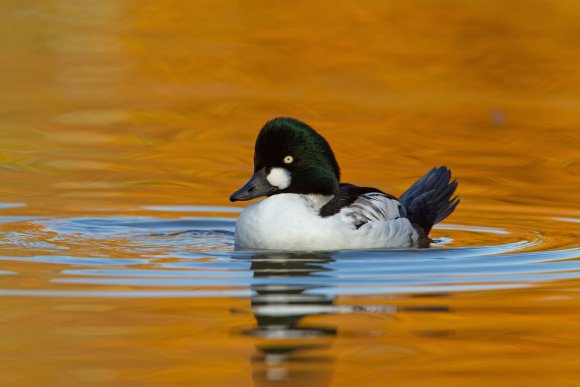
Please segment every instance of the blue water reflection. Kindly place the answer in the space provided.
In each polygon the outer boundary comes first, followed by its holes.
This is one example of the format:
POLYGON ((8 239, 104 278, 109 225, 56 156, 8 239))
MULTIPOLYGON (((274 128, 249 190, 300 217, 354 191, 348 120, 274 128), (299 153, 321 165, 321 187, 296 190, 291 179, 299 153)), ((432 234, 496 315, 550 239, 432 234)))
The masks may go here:
MULTIPOLYGON (((511 241, 494 245, 456 248, 445 247, 445 237, 429 249, 403 249, 325 252, 319 254, 264 251, 236 251, 233 240, 234 219, 193 216, 164 219, 153 216, 119 217, 47 218, 16 219, 20 226, 1 235, 0 247, 6 252, 25 249, 29 254, 11 256, 8 252, 0 255, 6 272, 26 276, 26 264, 53 264, 57 267, 42 288, 28 289, 19 282, 7 282, 0 294, 47 296, 140 297, 158 297, 259 296, 264 287, 300 287, 302 296, 335 297, 341 295, 382 294, 409 294, 425 292, 449 292, 527 287, 536 282, 580 277, 580 250, 577 246, 549 251, 542 250, 543 236, 531 233, 532 238, 514 238, 510 230, 485 227, 449 225, 445 229, 491 234, 500 237, 509 236, 511 241)), ((232 212, 219 207, 185 206, 171 209, 175 211, 232 212)), ((152 211, 167 210, 162 205, 152 211)))

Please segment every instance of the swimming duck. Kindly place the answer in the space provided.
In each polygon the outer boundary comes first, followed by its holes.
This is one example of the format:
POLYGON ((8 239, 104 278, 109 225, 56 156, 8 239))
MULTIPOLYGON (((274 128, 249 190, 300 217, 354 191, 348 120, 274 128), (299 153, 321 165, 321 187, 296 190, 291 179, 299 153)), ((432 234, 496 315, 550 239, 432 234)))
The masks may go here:
POLYGON ((242 248, 311 251, 350 249, 424 247, 429 245, 429 233, 433 225, 443 220, 451 214, 459 202, 459 197, 451 198, 457 187, 457 181, 451 181, 451 172, 445 166, 434 168, 412 185, 399 199, 376 188, 358 186, 340 182, 340 169, 333 152, 327 141, 307 124, 292 118, 280 117, 267 122, 260 132, 255 145, 254 162, 254 174, 247 183, 230 197, 230 201, 243 201, 265 196, 266 198, 247 206, 240 215, 235 227, 235 245, 242 248))

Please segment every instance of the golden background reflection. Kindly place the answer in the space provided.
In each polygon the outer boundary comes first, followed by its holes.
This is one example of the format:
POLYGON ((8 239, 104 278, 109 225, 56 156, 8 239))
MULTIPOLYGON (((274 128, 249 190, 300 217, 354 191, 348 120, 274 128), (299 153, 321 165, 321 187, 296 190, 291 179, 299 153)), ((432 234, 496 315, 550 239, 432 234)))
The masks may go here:
MULTIPOLYGON (((397 196, 432 166, 448 165, 457 178, 462 202, 448 222, 467 227, 496 227, 511 233, 493 235, 443 227, 433 234, 451 239, 445 247, 482 246, 536 239, 525 251, 545 252, 580 248, 580 64, 580 4, 572 0, 519 2, 418 0, 408 2, 206 1, 62 0, 6 0, 0 6, 0 205, 2 219, 89 217, 151 216, 151 206, 231 206, 227 197, 250 176, 254 140, 263 123, 276 116, 293 116, 310 124, 331 142, 347 182, 378 187, 397 196)), ((261 335, 272 323, 256 326, 256 297, 203 297, 101 298, 59 294, 51 297, 2 295, 0 385, 273 385, 286 382, 290 385, 446 385, 580 385, 578 351, 580 340, 578 278, 547 278, 522 290, 489 290, 426 296, 343 296, 315 301, 332 308, 332 314, 299 315, 301 323, 322 335, 313 351, 291 353, 288 368, 278 365, 279 353, 257 354, 270 341, 261 335), (408 313, 342 313, 342 308, 354 302, 395 308, 408 313)), ((57 244, 65 256, 114 256, 139 259, 140 251, 128 249, 124 240, 78 242, 78 234, 64 239, 34 223, 7 223, 0 223, 2 256, 19 257, 48 254, 47 242, 57 244), (30 236, 30 240, 8 241, 10 232, 30 236)), ((69 265, 24 260, 3 263, 0 269, 17 274, 0 276, 1 288, 66 291, 68 287, 54 278, 69 265)), ((323 275, 326 260, 308 267, 308 276, 323 275)), ((174 219, 175 211, 154 211, 157 218, 174 219)), ((261 271, 258 260, 248 272, 256 278, 261 271)), ((111 289, 134 290, 132 285, 112 284, 111 289)), ((216 216, 210 207, 202 215, 216 216)))

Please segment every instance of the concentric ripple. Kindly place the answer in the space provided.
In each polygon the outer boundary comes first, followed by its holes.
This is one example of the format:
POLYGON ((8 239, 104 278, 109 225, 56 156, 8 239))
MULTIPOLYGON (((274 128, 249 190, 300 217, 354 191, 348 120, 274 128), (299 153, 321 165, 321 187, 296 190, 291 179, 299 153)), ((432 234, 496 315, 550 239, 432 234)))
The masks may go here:
MULTIPOLYGON (((250 296, 264 314, 275 315, 278 309, 270 303, 278 299, 295 302, 296 313, 303 315, 312 299, 318 313, 341 312, 334 304, 321 311, 320 296, 324 300, 340 295, 381 294, 402 294, 499 289, 531 286, 536 282, 580 277, 580 250, 570 242, 567 248, 547 249, 545 239, 551 237, 544 233, 525 229, 445 224, 438 228, 439 236, 431 249, 412 249, 344 251, 321 253, 296 253, 265 251, 235 251, 233 236, 235 219, 224 217, 213 218, 196 216, 165 218, 155 216, 157 211, 195 214, 212 212, 230 216, 239 210, 225 207, 148 207, 153 215, 134 217, 5 219, 0 240, 3 284, 0 295, 66 296, 71 297, 171 297, 250 296), (463 236, 474 233, 488 245, 454 247, 463 236), (55 265, 53 272, 40 274, 36 268, 47 263, 55 265)), ((578 221, 570 218, 552 221, 578 221)))

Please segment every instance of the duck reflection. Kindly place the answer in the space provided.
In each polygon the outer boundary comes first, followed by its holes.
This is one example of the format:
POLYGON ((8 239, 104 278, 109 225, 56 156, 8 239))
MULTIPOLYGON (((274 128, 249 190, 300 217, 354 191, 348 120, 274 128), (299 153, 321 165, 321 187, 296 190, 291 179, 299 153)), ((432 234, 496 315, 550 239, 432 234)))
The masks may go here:
POLYGON ((319 386, 328 385, 331 381, 333 359, 324 352, 330 345, 328 338, 336 335, 337 331, 336 327, 329 325, 309 324, 302 321, 305 317, 336 312, 338 308, 334 303, 335 297, 320 291, 327 287, 324 283, 325 274, 331 270, 329 264, 334 261, 330 255, 324 254, 273 253, 269 254, 258 254, 252 257, 251 269, 254 277, 252 288, 254 295, 251 300, 252 310, 258 326, 244 333, 260 338, 253 361, 254 379, 256 385, 286 384, 299 385, 310 385, 315 383, 319 386))

